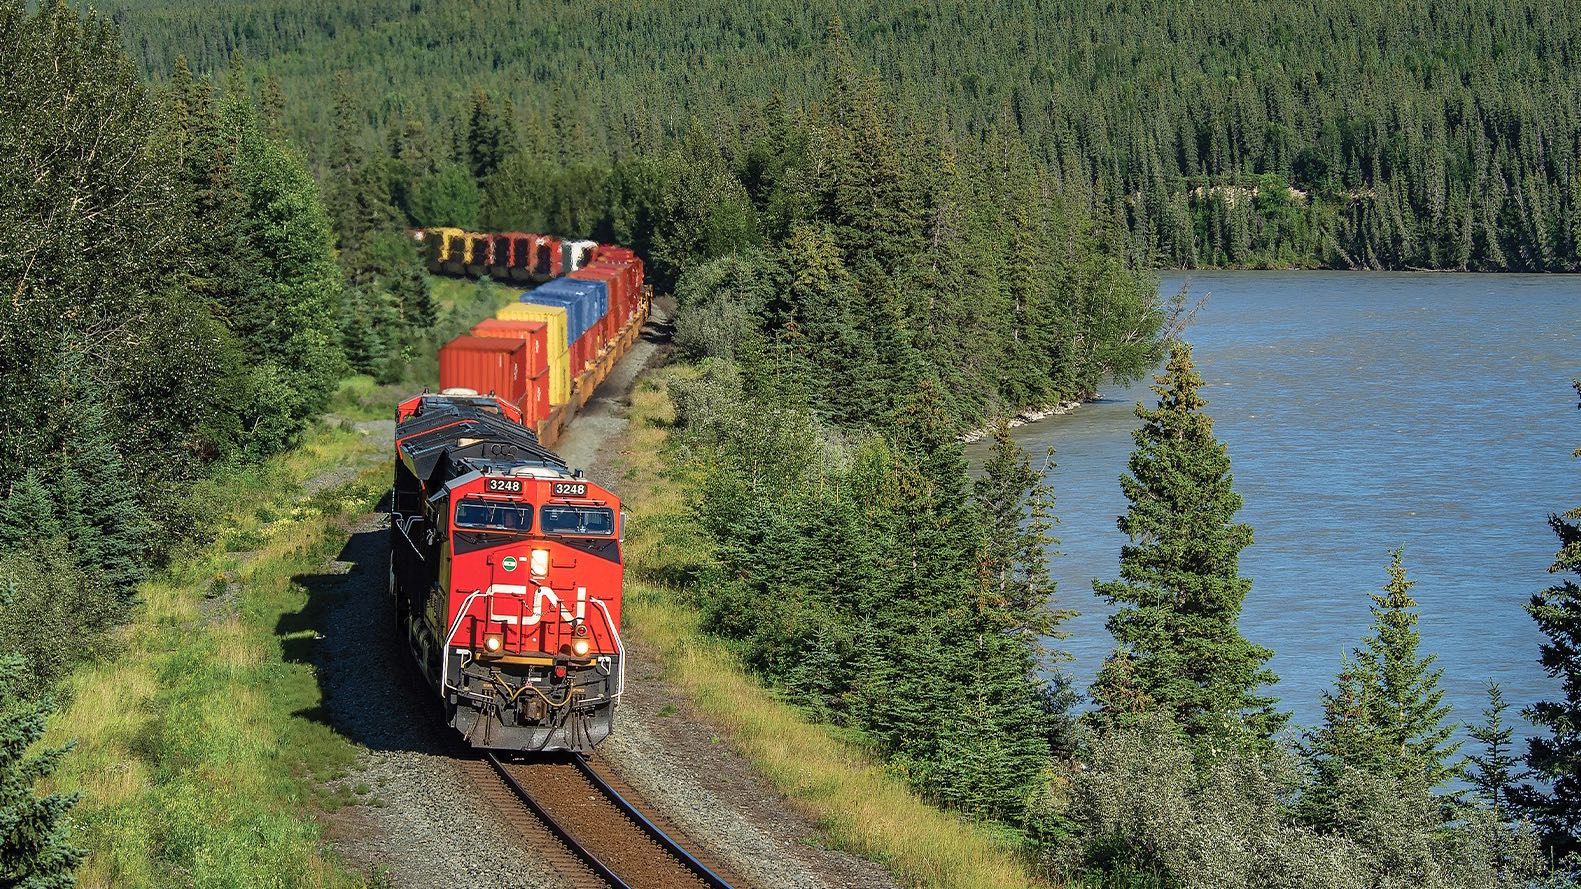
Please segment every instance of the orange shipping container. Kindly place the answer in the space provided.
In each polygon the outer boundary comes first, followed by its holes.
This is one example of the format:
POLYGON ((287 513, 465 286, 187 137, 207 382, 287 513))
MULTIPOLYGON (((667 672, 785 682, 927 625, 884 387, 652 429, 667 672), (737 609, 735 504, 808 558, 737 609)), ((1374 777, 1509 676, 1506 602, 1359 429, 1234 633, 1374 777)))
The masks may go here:
POLYGON ((528 345, 526 373, 529 378, 535 378, 548 368, 547 327, 545 322, 504 320, 492 318, 478 323, 469 331, 473 336, 524 340, 528 345))
POLYGON ((526 368, 528 344, 519 339, 488 338, 466 335, 455 338, 440 349, 439 356, 441 391, 458 388, 470 389, 480 394, 494 394, 514 404, 520 404, 527 391, 529 376, 526 368))

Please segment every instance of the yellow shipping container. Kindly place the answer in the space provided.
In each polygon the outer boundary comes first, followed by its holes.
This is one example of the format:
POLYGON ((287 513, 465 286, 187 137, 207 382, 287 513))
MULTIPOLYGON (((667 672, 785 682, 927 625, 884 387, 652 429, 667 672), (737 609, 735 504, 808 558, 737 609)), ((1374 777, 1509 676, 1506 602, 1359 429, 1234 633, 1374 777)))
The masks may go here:
POLYGON ((519 321, 535 321, 547 323, 546 336, 548 352, 549 382, 549 399, 552 406, 562 405, 570 400, 570 381, 567 319, 565 307, 549 306, 517 302, 506 306, 498 311, 496 317, 502 320, 519 321))
POLYGON ((427 230, 427 237, 437 239, 438 243, 437 257, 440 264, 459 260, 460 256, 454 256, 453 252, 462 245, 454 239, 462 237, 464 233, 460 228, 440 227, 427 230))

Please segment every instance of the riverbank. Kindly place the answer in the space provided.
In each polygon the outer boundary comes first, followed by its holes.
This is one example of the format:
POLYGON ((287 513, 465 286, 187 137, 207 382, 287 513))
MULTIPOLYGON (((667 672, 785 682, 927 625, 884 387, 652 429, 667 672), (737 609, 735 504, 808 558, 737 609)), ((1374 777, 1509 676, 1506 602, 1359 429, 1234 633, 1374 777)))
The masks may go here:
MULTIPOLYGON (((1077 399, 1060 402, 1052 406, 1021 410, 1006 423, 1011 428, 1018 428, 1048 418, 1067 414, 1084 404, 1099 400, 1101 396, 1095 392, 1077 399)), ((986 439, 994 433, 995 426, 986 426, 970 430, 961 436, 960 441, 968 444, 986 439)))

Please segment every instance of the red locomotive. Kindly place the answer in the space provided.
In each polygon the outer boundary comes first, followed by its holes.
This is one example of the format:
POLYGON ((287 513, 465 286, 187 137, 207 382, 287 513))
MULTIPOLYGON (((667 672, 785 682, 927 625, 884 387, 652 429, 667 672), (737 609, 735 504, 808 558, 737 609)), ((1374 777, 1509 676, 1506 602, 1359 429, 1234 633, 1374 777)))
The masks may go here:
POLYGON ((426 393, 404 402, 397 413, 395 480, 392 501, 390 584, 398 627, 424 676, 442 700, 447 720, 474 747, 520 751, 588 751, 610 733, 623 684, 623 650, 619 631, 622 581, 620 503, 614 495, 575 472, 521 423, 520 413, 502 397, 426 393))

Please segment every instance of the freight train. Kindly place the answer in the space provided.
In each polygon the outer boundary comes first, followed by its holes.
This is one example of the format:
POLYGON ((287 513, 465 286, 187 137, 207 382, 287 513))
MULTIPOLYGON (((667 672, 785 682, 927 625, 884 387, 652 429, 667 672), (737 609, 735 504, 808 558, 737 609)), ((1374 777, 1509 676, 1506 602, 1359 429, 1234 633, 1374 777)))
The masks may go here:
MULTIPOLYGON (((578 260, 556 267, 557 275, 440 349, 440 392, 416 395, 398 406, 395 439, 395 475, 391 501, 390 587, 397 627, 424 677, 443 704, 446 721, 474 747, 520 752, 589 750, 609 735, 624 682, 624 654, 620 634, 623 518, 618 497, 571 467, 549 447, 638 336, 652 302, 640 259, 626 248, 549 239, 578 260)), ((443 265, 450 254, 433 251, 443 265)))

